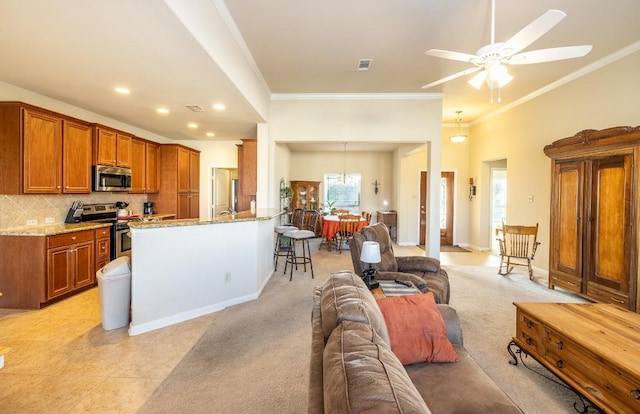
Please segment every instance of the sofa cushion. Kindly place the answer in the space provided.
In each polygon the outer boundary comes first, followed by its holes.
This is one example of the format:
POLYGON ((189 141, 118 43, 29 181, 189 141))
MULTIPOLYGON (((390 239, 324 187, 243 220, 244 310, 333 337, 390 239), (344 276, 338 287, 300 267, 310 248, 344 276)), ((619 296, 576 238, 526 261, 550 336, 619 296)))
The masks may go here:
POLYGON ((448 363, 424 363, 405 366, 406 371, 419 392, 430 408, 434 413, 443 414, 478 413, 503 414, 523 414, 517 406, 491 379, 468 353, 462 345, 453 345, 460 361, 454 364, 448 363))
POLYGON ((392 350, 404 365, 422 362, 454 362, 458 360, 456 353, 447 336, 447 331, 441 314, 436 305, 433 294, 429 292, 425 294, 379 298, 377 301, 386 323, 392 350))
POLYGON ((324 337, 326 342, 332 332, 341 322, 346 320, 370 324, 375 331, 386 343, 390 345, 386 324, 374 297, 360 277, 350 271, 341 271, 332 274, 322 287, 321 318, 324 337))
POLYGON ((348 321, 343 321, 332 333, 325 347, 323 357, 324 413, 430 413, 429 409, 409 378, 404 368, 385 343, 368 324, 348 321))

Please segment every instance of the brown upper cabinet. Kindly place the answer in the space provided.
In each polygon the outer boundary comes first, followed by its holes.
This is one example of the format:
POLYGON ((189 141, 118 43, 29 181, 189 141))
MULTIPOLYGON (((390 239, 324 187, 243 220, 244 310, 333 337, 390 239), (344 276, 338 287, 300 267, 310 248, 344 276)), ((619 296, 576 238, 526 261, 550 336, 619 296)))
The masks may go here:
POLYGON ((29 105, 18 102, 2 102, 0 106, 0 167, 0 194, 56 194, 67 193, 74 194, 91 192, 91 130, 88 123, 29 105))
POLYGON ((132 164, 132 142, 133 136, 129 134, 98 124, 93 124, 93 138, 94 164, 121 167, 131 168, 132 164))
POLYGON ((256 195, 257 189, 257 140, 253 139, 242 139, 243 145, 237 145, 239 187, 238 202, 238 211, 245 211, 249 210, 252 197, 256 195))
POLYGON ((199 164, 200 152, 177 144, 163 144, 160 149, 161 155, 161 167, 160 192, 149 197, 149 201, 154 202, 156 211, 176 215, 175 219, 194 218, 199 218, 199 164))
POLYGON ((132 139, 131 153, 132 169, 132 184, 130 193, 159 193, 160 167, 160 145, 137 137, 132 139))

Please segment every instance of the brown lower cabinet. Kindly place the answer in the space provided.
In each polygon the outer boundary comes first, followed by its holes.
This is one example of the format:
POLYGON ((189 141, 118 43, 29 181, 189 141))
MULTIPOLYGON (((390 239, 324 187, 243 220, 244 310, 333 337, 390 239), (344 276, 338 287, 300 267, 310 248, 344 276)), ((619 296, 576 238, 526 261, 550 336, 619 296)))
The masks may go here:
POLYGON ((70 296, 96 284, 96 267, 98 263, 106 263, 110 244, 109 239, 104 236, 108 236, 109 228, 94 230, 86 230, 49 236, 0 236, 0 263, 4 263, 0 270, 0 290, 3 294, 0 298, 0 308, 25 309, 38 309, 65 297, 70 296))

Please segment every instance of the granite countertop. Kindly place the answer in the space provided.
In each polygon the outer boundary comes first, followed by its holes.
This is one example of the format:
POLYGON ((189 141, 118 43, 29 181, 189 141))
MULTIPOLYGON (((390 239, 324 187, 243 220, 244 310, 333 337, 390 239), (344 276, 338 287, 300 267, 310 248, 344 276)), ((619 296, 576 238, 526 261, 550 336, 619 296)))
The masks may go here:
POLYGON ((269 220, 286 212, 278 209, 258 209, 254 215, 249 211, 238 212, 233 215, 230 214, 220 215, 213 219, 182 219, 155 221, 138 221, 129 223, 129 227, 133 229, 139 229, 160 228, 184 226, 205 225, 240 222, 256 221, 269 220))
POLYGON ((84 222, 80 223, 68 224, 63 223, 37 226, 27 226, 0 230, 0 235, 11 236, 47 236, 74 232, 86 230, 90 230, 107 227, 111 227, 111 223, 97 222, 84 222))

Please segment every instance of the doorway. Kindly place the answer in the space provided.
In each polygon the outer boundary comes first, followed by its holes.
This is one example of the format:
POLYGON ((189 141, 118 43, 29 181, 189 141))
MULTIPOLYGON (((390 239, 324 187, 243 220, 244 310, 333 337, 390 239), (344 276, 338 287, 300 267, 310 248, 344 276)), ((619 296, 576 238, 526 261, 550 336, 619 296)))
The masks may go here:
MULTIPOLYGON (((440 245, 453 245, 454 209, 454 191, 455 173, 441 171, 441 193, 440 216, 440 245)), ((427 212, 426 208, 427 202, 427 171, 422 171, 420 177, 420 228, 419 243, 422 247, 425 243, 426 237, 426 230, 427 212)))
POLYGON ((497 240, 497 229, 502 228, 502 223, 507 221, 506 211, 507 205, 507 175, 506 160, 502 160, 491 164, 490 169, 490 180, 491 184, 490 201, 490 221, 491 249, 493 253, 499 254, 499 246, 497 240))
POLYGON ((237 208, 237 169, 216 168, 212 168, 211 173, 211 193, 212 197, 211 210, 212 218, 214 218, 222 212, 232 209, 235 211, 237 208))

